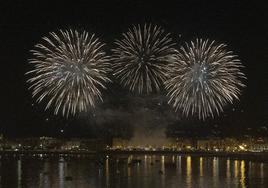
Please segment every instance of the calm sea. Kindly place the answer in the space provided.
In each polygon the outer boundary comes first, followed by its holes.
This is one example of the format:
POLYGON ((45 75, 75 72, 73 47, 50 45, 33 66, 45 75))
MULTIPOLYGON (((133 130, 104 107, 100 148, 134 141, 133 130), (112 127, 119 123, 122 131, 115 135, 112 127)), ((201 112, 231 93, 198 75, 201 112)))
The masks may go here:
POLYGON ((0 188, 84 188, 112 187, 132 188, 174 188, 228 188, 239 187, 244 188, 248 187, 257 188, 268 188, 268 163, 252 162, 241 160, 235 160, 226 158, 171 155, 164 156, 160 155, 131 155, 129 156, 114 156, 92 157, 78 157, 72 158, 64 157, 54 158, 34 157, 36 158, 22 157, 17 158, 9 157, 1 157, 0 162, 0 188))

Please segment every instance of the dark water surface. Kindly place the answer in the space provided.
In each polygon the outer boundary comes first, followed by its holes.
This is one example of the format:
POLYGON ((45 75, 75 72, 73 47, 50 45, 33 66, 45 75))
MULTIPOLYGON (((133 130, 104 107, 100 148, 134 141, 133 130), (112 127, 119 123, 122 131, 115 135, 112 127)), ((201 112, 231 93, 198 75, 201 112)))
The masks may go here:
POLYGON ((32 188, 87 188, 104 187, 141 188, 145 187, 154 188, 162 187, 169 188, 209 188, 216 187, 218 188, 239 187, 243 188, 248 187, 258 188, 259 187, 268 188, 268 163, 251 162, 242 160, 234 160, 225 158, 170 155, 165 156, 159 155, 131 155, 129 156, 113 156, 82 158, 84 157, 68 158, 31 158, 21 157, 16 159, 9 157, 1 157, 0 162, 0 188, 7 188, 19 187, 32 188))

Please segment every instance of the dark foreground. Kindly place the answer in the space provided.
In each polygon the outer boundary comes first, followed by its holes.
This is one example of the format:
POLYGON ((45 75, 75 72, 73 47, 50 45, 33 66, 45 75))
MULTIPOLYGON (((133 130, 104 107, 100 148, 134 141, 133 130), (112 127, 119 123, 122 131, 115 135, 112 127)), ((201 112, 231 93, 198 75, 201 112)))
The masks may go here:
POLYGON ((0 188, 24 187, 61 188, 76 187, 80 188, 111 187, 120 187, 124 188, 131 187, 136 188, 150 187, 158 188, 189 187, 193 188, 197 187, 204 188, 213 187, 217 188, 234 187, 268 187, 268 163, 256 162, 240 159, 233 159, 226 157, 204 157, 196 155, 189 155, 169 154, 165 155, 159 154, 117 154, 106 155, 87 155, 89 156, 77 155, 72 157, 58 155, 57 157, 44 157, 43 154, 33 157, 25 155, 20 155, 20 157, 5 156, 1 156, 0 163, 0 188))

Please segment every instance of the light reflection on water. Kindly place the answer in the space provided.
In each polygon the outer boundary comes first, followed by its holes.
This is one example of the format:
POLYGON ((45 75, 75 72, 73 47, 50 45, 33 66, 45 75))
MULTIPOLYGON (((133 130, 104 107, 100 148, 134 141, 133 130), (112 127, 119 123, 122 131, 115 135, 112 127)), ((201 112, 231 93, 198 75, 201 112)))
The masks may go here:
POLYGON ((55 188, 78 187, 136 187, 140 188, 145 187, 174 187, 187 188, 198 187, 202 188, 213 187, 239 187, 243 188, 252 187, 268 187, 268 164, 264 163, 250 162, 243 160, 235 160, 224 158, 170 155, 135 155, 123 156, 111 156, 96 158, 76 158, 68 159, 64 158, 42 159, 22 158, 18 159, 8 158, 4 158, 0 159, 0 188, 8 188, 15 187, 19 188, 26 187, 55 188))
POLYGON ((200 178, 201 177, 203 177, 203 157, 200 157, 199 162, 200 178))
POLYGON ((242 160, 240 166, 240 170, 241 174, 240 179, 240 183, 242 188, 246 188, 245 177, 245 162, 246 161, 242 160))
POLYGON ((18 184, 18 188, 21 188, 21 160, 18 160, 17 163, 17 175, 18 173, 17 177, 18 175, 18 181, 17 179, 18 184))
POLYGON ((186 161, 186 183, 187 185, 191 185, 192 184, 191 179, 192 181, 192 171, 191 160, 191 156, 187 156, 186 161))

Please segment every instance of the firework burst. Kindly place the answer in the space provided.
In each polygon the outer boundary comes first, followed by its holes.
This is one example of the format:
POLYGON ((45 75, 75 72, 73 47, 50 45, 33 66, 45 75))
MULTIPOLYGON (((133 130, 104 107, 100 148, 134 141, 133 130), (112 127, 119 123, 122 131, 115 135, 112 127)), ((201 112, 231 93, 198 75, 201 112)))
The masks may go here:
POLYGON ((154 90, 159 91, 160 87, 166 79, 166 68, 167 64, 171 61, 171 57, 174 53, 173 43, 169 33, 165 33, 165 32, 160 26, 145 25, 143 26, 135 26, 127 32, 122 34, 122 39, 115 41, 116 48, 112 50, 113 52, 113 69, 115 77, 120 80, 120 83, 125 87, 132 91, 135 91, 139 93, 150 93, 154 90))
POLYGON ((64 31, 60 30, 58 34, 53 32, 48 37, 44 37, 42 43, 35 45, 35 49, 31 51, 34 57, 28 61, 34 65, 34 69, 26 73, 27 74, 31 75, 31 78, 27 81, 31 84, 30 88, 33 90, 33 97, 36 97, 38 103, 44 100, 47 102, 46 109, 54 106, 54 113, 57 114, 61 111, 63 116, 74 115, 78 112, 86 111, 95 106, 97 99, 103 100, 102 99, 101 89, 106 89, 105 84, 111 80, 106 76, 110 68, 109 58, 103 50, 104 45, 94 34, 90 35, 84 31, 80 33, 77 31, 70 30, 64 31))
POLYGON ((194 42, 188 43, 177 51, 175 59, 176 59, 173 63, 169 65, 168 72, 169 77, 165 83, 165 87, 168 92, 169 102, 176 110, 181 110, 184 115, 197 115, 201 119, 205 119, 208 117, 213 117, 223 111, 223 107, 228 103, 232 103, 234 99, 238 99, 241 92, 241 88, 245 86, 241 80, 245 79, 245 75, 239 69, 243 67, 240 61, 232 51, 227 51, 225 44, 217 44, 213 41, 198 39, 194 42))

